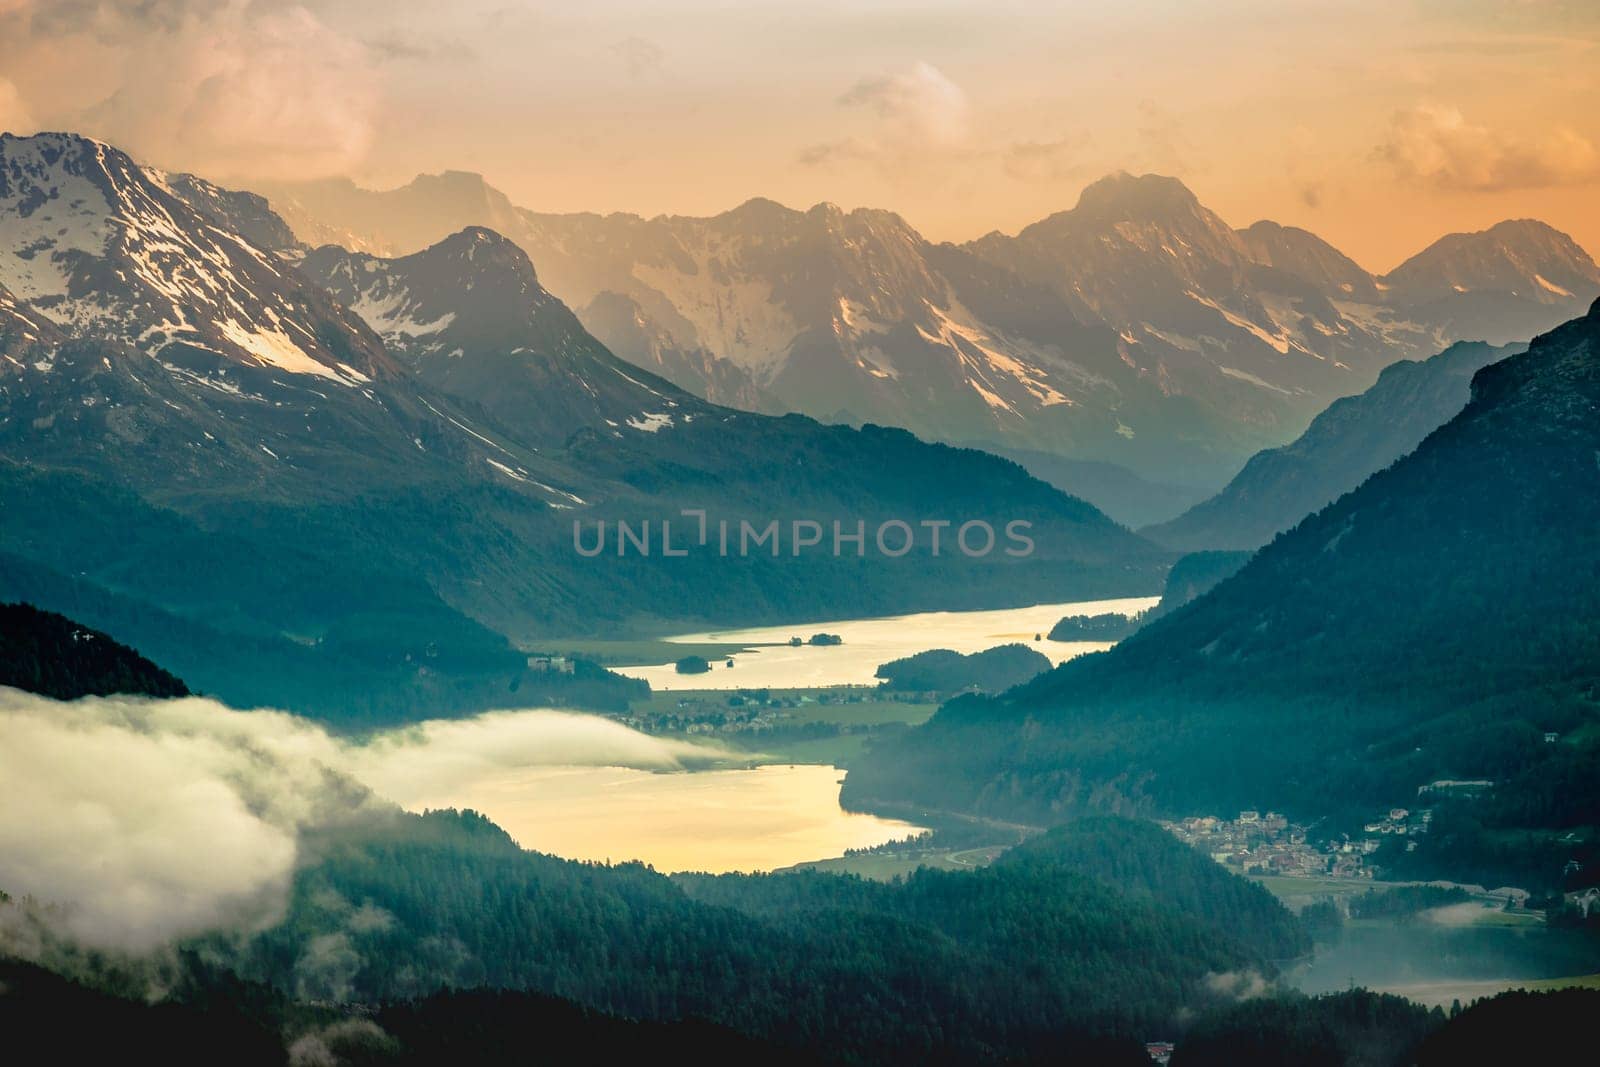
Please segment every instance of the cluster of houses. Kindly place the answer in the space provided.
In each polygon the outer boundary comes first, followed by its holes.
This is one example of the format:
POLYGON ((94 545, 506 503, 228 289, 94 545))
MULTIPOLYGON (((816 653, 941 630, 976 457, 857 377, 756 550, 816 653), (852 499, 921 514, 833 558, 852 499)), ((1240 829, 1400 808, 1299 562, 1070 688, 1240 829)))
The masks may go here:
MULTIPOLYGON (((1377 849, 1385 836, 1414 837, 1428 832, 1433 816, 1432 809, 1422 809, 1414 812, 1404 808, 1392 808, 1386 817, 1364 825, 1361 846, 1369 853, 1377 849)), ((1415 839, 1406 841, 1406 851, 1414 851, 1418 845, 1415 839)))
POLYGON ((1269 874, 1304 877, 1319 876, 1371 879, 1374 873, 1365 858, 1377 851, 1386 835, 1425 833, 1432 818, 1431 809, 1414 812, 1396 807, 1384 818, 1366 825, 1362 839, 1332 842, 1320 847, 1308 841, 1306 826, 1290 823, 1282 813, 1244 810, 1233 820, 1210 816, 1193 817, 1161 824, 1181 840, 1210 855, 1216 861, 1246 874, 1269 874))
POLYGON ((794 705, 790 702, 748 700, 735 697, 714 702, 686 698, 678 700, 674 711, 658 712, 647 716, 629 715, 615 717, 624 724, 641 732, 698 735, 747 733, 767 731, 792 721, 795 714, 786 708, 794 705))
MULTIPOLYGON (((1308 843, 1305 827, 1290 823, 1282 813, 1243 810, 1234 821, 1212 816, 1193 817, 1163 825, 1182 840, 1209 855, 1218 862, 1244 873, 1275 874, 1305 876, 1330 874, 1341 857, 1320 851, 1308 843)), ((1354 868, 1359 869, 1360 857, 1356 854, 1354 868)))
MULTIPOLYGON (((1419 836, 1428 833, 1433 819, 1433 808, 1419 806, 1448 798, 1467 799, 1482 796, 1494 790, 1496 782, 1486 779, 1440 779, 1417 787, 1418 809, 1394 807, 1383 816, 1363 825, 1361 837, 1327 842, 1319 849, 1307 842, 1306 827, 1289 823, 1280 813, 1243 810, 1235 821, 1205 815, 1162 825, 1185 842, 1210 854, 1215 860, 1246 873, 1371 878, 1374 870, 1364 861, 1392 838, 1405 839, 1405 851, 1416 851, 1419 836)), ((1557 734, 1546 734, 1547 742, 1555 743, 1557 734)))

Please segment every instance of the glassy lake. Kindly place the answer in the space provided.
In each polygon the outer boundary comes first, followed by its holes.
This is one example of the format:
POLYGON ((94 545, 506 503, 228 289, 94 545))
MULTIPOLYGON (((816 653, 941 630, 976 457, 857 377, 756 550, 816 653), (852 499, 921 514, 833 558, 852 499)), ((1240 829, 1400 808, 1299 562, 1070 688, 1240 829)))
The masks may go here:
POLYGON ((501 825, 522 847, 574 859, 617 862, 638 859, 662 871, 765 871, 809 860, 841 856, 849 849, 872 846, 918 833, 921 829, 906 823, 842 811, 838 802, 842 769, 813 765, 768 765, 749 769, 726 769, 661 773, 618 767, 530 767, 501 770, 437 795, 411 798, 408 808, 459 807, 476 809, 501 825))
MULTIPOLYGON (((359 778, 408 809, 472 808, 505 828, 523 847, 581 860, 644 861, 663 871, 754 871, 833 857, 914 834, 920 827, 842 810, 837 802, 843 771, 831 766, 774 764, 750 768, 725 766, 750 758, 711 746, 645 735, 601 716, 544 711, 507 711, 461 720, 426 723, 379 737, 350 752, 359 778)), ((1148 609, 1158 598, 1142 597, 971 612, 943 612, 686 634, 669 639, 676 643, 734 643, 747 649, 733 654, 735 666, 696 676, 679 676, 671 663, 617 669, 663 689, 792 688, 876 684, 873 674, 881 663, 938 647, 969 653, 1020 640, 1057 663, 1110 643, 1033 641, 1066 615, 1129 614, 1148 609), (843 645, 790 647, 789 639, 823 632, 840 635, 843 645)))
POLYGON ((874 673, 882 663, 932 649, 948 649, 969 654, 1004 644, 1022 642, 1046 655, 1054 665, 1087 652, 1106 650, 1112 643, 1034 641, 1035 634, 1045 634, 1062 618, 1069 615, 1132 614, 1155 606, 1157 596, 1044 605, 1023 608, 962 612, 934 612, 890 617, 820 622, 677 635, 666 639, 679 644, 720 643, 744 645, 745 650, 732 654, 733 668, 718 662, 708 674, 678 675, 672 663, 611 668, 619 673, 647 680, 655 690, 689 689, 802 688, 849 685, 877 685, 874 673), (796 636, 807 639, 816 632, 840 635, 842 646, 791 646, 787 643, 796 636))
POLYGON ((712 872, 768 870, 914 835, 920 827, 842 810, 838 801, 843 771, 832 766, 775 764, 749 767, 749 752, 731 753, 720 746, 644 734, 603 716, 548 710, 497 711, 462 720, 436 720, 378 735, 361 744, 344 745, 334 763, 382 795, 408 809, 471 808, 491 818, 526 848, 575 859, 606 861, 641 860, 663 871, 695 870, 712 872))

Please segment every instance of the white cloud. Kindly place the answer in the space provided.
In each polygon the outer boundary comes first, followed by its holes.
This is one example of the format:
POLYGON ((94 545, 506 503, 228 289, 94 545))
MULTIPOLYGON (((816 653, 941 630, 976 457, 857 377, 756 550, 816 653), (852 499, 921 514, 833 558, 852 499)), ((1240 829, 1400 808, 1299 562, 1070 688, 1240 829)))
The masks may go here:
POLYGON ((314 821, 361 806, 360 794, 338 788, 326 773, 327 739, 283 715, 245 716, 204 700, 149 702, 109 699, 63 704, 11 690, 0 690, 0 781, 6 782, 7 801, 0 809, 0 888, 62 907, 63 932, 89 945, 143 952, 174 938, 220 927, 249 926, 270 921, 280 912, 295 862, 297 832, 314 821))
MULTIPOLYGON (((488 770, 526 766, 601 765, 668 770, 715 757, 713 750, 649 737, 602 718, 547 711, 492 713, 461 722, 434 722, 380 736, 364 746, 335 738, 313 723, 275 711, 239 712, 202 697, 160 702, 115 696, 64 703, 0 687, 0 777, 8 797, 0 809, 0 888, 14 898, 33 898, 54 931, 88 947, 144 953, 179 938, 216 930, 249 930, 270 924, 282 915, 304 832, 393 809, 388 802, 444 793, 488 770)), ((10 940, 24 927, 0 921, 0 951, 25 952, 27 947, 10 940)), ((358 923, 380 922, 381 916, 358 916, 358 923)))
POLYGON ((936 67, 921 60, 908 69, 860 80, 839 98, 840 106, 867 111, 873 118, 871 130, 866 134, 810 146, 801 153, 801 161, 810 165, 849 159, 866 159, 893 166, 915 158, 964 149, 971 135, 971 108, 965 91, 936 67))
POLYGON ((1452 190, 1485 191, 1540 188, 1600 181, 1600 153, 1591 141, 1571 130, 1558 130, 1537 136, 1511 133, 1468 121, 1459 109, 1425 104, 1394 113, 1386 137, 1374 154, 1390 165, 1401 178, 1452 190))
POLYGON ((968 135, 970 118, 968 100, 963 89, 930 63, 920 61, 907 71, 861 80, 840 98, 840 104, 867 108, 876 114, 883 124, 882 136, 912 145, 953 146, 962 143, 968 135))
POLYGON ((379 98, 377 59, 368 47, 329 27, 303 5, 273 0, 144 0, 133 2, 82 0, 52 4, 28 0, 12 0, 0 12, 0 37, 5 38, 8 75, 37 123, 99 135, 157 165, 196 170, 212 176, 312 177, 344 172, 362 161, 371 144, 379 98))

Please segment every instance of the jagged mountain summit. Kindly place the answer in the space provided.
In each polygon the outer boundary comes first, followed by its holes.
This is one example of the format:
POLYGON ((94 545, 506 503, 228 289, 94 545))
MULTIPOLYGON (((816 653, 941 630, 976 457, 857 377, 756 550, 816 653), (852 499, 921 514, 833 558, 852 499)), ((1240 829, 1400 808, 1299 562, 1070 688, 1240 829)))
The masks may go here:
POLYGON ((271 368, 345 388, 359 387, 394 371, 386 352, 344 309, 289 276, 287 265, 196 211, 158 172, 144 170, 109 145, 73 135, 43 134, 28 138, 0 137, 0 272, 19 308, 43 317, 75 336, 123 342, 150 356, 179 362, 271 368))
POLYGON ((1119 465, 1157 482, 1220 485, 1250 453, 1288 441, 1331 400, 1363 390, 1395 359, 1425 359, 1457 340, 1523 338, 1579 312, 1600 292, 1600 277, 1582 250, 1516 226, 1501 236, 1512 270, 1472 274, 1473 243, 1448 239, 1420 258, 1419 277, 1445 276, 1498 309, 1490 320, 1417 284, 1406 267, 1379 279, 1310 232, 1265 221, 1236 232, 1174 178, 1115 175, 1088 187, 1077 206, 1007 237, 997 233, 963 246, 931 244, 893 213, 818 206, 798 212, 761 198, 711 218, 539 213, 516 207, 479 177, 450 173, 378 193, 343 182, 267 187, 303 237, 408 254, 472 223, 493 227, 531 254, 544 284, 614 353, 703 397, 751 410, 796 410, 828 420, 905 426, 929 438, 1119 465))
POLYGON ((389 349, 427 384, 448 393, 466 396, 537 444, 560 444, 581 427, 645 427, 703 412, 707 405, 663 380, 617 358, 586 331, 568 308, 543 288, 526 253, 503 236, 483 227, 469 227, 422 251, 394 260, 327 245, 305 255, 300 268, 379 332, 389 349))
POLYGON ((1417 318, 1436 323, 1447 338, 1479 338, 1495 344, 1509 343, 1551 328, 1553 315, 1562 320, 1581 311, 1600 291, 1600 266, 1570 237, 1538 220, 1506 220, 1484 231, 1447 235, 1378 280, 1387 303, 1409 309, 1417 318))
POLYGON ((1257 263, 1291 274, 1310 282, 1325 294, 1342 294, 1347 298, 1369 304, 1380 303, 1379 289, 1375 279, 1354 261, 1317 235, 1299 227, 1285 226, 1269 220, 1261 220, 1237 233, 1248 256, 1257 263))
MULTIPOLYGON (((820 205, 802 212, 759 198, 714 218, 558 215, 521 211, 505 234, 531 254, 544 285, 574 308, 586 326, 619 355, 705 397, 754 410, 797 410, 831 421, 902 426, 934 439, 1070 453, 1151 469, 1167 466, 1179 440, 1186 456, 1220 453, 1211 463, 1215 477, 1247 446, 1214 447, 1233 431, 1181 399, 1175 401, 1121 358, 1115 333, 1079 319, 1059 297, 953 246, 930 244, 894 213, 820 205)), ((278 193, 305 211, 315 204, 334 218, 349 198, 322 196, 316 185, 278 193)), ((350 218, 371 219, 377 205, 416 204, 420 186, 371 196, 350 218)), ((361 233, 351 243, 370 247, 390 243, 382 231, 361 233)), ((456 219, 460 202, 450 201, 423 216, 456 219)))
POLYGON ((1434 328, 1379 304, 1377 283, 1355 264, 1309 232, 1262 224, 1236 232, 1178 180, 1161 176, 1117 174, 1089 185, 1075 207, 1022 229, 1014 238, 994 233, 968 246, 977 254, 1051 288, 1118 332, 1124 357, 1175 392, 1192 397, 1272 436, 1292 431, 1299 416, 1319 409, 1332 399, 1367 387, 1382 367, 1400 357, 1432 355, 1439 343, 1434 328))
POLYGON ((620 293, 679 345, 703 348, 742 369, 762 391, 790 409, 844 422, 897 425, 944 440, 1039 439, 1058 443, 1074 437, 1090 450, 1127 442, 1114 411, 1125 406, 1136 423, 1138 402, 1153 403, 1155 393, 1118 359, 1112 336, 1081 324, 1060 303, 953 250, 929 245, 901 217, 885 211, 845 211, 825 203, 802 213, 762 199, 709 219, 526 215, 524 235, 551 286, 581 311, 620 293))
POLYGON ((488 462, 531 463, 527 450, 485 426, 464 433, 473 417, 439 396, 425 396, 372 330, 275 252, 256 247, 234 225, 280 243, 289 231, 257 198, 141 167, 110 145, 73 135, 43 134, 30 138, 0 137, 0 319, 8 356, 0 382, 0 437, 11 459, 60 464, 166 494, 244 489, 282 496, 341 494, 352 477, 374 485, 414 481, 420 476, 452 481, 474 467, 492 475, 488 462), (26 355, 10 351, 25 341, 26 355))

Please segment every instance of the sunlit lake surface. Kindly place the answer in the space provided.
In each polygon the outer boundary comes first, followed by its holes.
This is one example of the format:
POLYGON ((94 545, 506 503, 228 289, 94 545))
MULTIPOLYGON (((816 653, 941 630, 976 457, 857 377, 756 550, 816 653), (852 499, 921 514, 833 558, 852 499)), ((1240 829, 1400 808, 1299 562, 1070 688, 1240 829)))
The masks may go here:
POLYGON ((612 668, 619 673, 646 680, 657 690, 685 689, 798 688, 844 685, 875 685, 874 671, 883 663, 923 651, 942 648, 969 654, 1006 643, 1025 642, 1057 664, 1080 654, 1111 648, 1110 643, 1034 641, 1035 634, 1045 634, 1066 615, 1131 614, 1153 607, 1160 598, 1144 597, 1045 605, 1024 608, 962 612, 934 612, 892 617, 821 622, 679 635, 667 639, 679 643, 724 643, 754 646, 733 655, 734 667, 728 668, 719 660, 708 674, 678 675, 672 663, 612 668), (787 643, 794 635, 806 639, 819 632, 840 635, 843 645, 790 647, 787 643))
MULTIPOLYGON (((720 749, 640 734, 604 717, 532 711, 491 713, 471 719, 428 723, 376 738, 351 756, 363 781, 411 810, 448 807, 476 809, 501 825, 524 847, 575 859, 646 862, 663 871, 769 870, 906 837, 920 830, 910 824, 842 811, 837 800, 844 771, 827 765, 727 767, 720 749)), ((680 677, 670 664, 620 669, 659 688, 787 688, 875 684, 874 672, 882 662, 941 647, 969 653, 1021 640, 1057 663, 1110 644, 1033 641, 1066 615, 1139 612, 1158 602, 1148 596, 990 611, 934 613, 687 634, 670 639, 679 643, 723 643, 751 646, 708 674, 680 677), (840 635, 843 645, 789 647, 788 639, 823 632, 840 635)))
POLYGON ((408 808, 457 807, 477 809, 509 832, 523 847, 575 859, 602 861, 642 860, 665 872, 690 870, 714 872, 769 870, 813 859, 837 857, 849 849, 871 846, 915 834, 918 826, 840 810, 838 798, 843 771, 827 765, 767 765, 754 768, 661 773, 618 767, 526 767, 495 770, 436 794, 406 797, 408 808))

